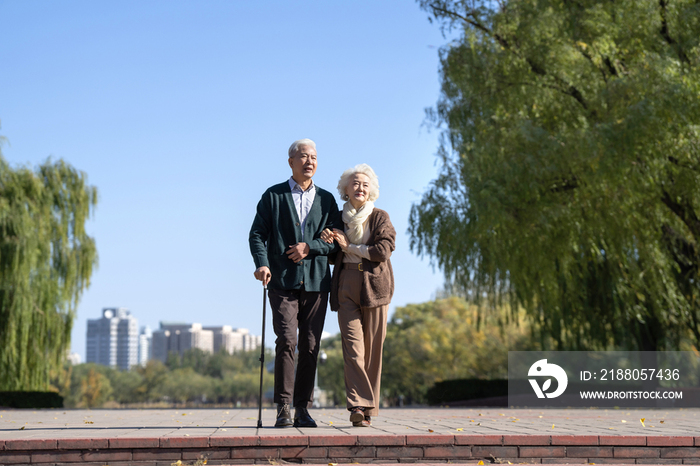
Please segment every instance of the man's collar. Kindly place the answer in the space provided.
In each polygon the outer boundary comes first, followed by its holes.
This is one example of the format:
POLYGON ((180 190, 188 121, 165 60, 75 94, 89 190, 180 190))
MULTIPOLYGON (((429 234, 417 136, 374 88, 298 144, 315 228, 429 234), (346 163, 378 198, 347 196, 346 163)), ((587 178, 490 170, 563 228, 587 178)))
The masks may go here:
MULTIPOLYGON (((302 189, 301 188, 297 182, 292 178, 294 177, 290 177, 288 181, 291 190, 293 191, 298 187, 300 191, 302 189)), ((311 190, 311 189, 315 189, 315 186, 313 180, 310 180, 311 182, 309 186, 306 191, 307 192, 311 190)))

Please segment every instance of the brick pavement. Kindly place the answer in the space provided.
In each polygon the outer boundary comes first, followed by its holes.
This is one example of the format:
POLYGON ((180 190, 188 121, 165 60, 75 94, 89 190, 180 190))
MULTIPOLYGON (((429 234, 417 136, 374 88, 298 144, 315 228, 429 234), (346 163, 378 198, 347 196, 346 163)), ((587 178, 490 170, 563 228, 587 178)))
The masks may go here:
POLYGON ((492 408, 392 408, 383 410, 370 428, 354 428, 349 424, 347 411, 340 409, 319 409, 312 412, 319 425, 317 429, 273 429, 275 409, 266 409, 263 414, 263 429, 256 429, 257 409, 114 410, 0 410, 0 464, 22 464, 147 465, 194 464, 206 458, 208 464, 239 464, 299 462, 314 463, 478 462, 533 463, 700 464, 700 409, 579 409, 557 410, 492 408))

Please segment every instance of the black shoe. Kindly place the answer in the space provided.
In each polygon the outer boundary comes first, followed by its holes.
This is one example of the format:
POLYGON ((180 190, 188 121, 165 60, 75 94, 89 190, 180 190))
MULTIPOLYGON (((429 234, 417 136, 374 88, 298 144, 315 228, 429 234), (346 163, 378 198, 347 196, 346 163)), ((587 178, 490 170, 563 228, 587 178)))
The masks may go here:
POLYGON ((317 426, 316 422, 312 419, 308 412, 307 408, 301 407, 296 407, 295 410, 294 423, 294 427, 303 427, 316 428, 317 426))
POLYGON ((288 427, 294 425, 294 424, 291 418, 291 413, 289 404, 277 404, 277 417, 275 427, 288 427))

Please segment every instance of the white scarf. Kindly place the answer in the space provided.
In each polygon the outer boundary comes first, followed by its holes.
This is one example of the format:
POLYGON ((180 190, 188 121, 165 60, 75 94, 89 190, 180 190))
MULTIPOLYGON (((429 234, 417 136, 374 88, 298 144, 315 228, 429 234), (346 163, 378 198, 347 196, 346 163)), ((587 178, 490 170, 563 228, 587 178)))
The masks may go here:
POLYGON ((346 234, 349 240, 353 244, 363 244, 362 240, 364 233, 363 225, 374 209, 374 204, 370 201, 365 202, 360 208, 359 210, 356 210, 348 200, 344 205, 343 209, 342 218, 343 222, 347 225, 346 234))

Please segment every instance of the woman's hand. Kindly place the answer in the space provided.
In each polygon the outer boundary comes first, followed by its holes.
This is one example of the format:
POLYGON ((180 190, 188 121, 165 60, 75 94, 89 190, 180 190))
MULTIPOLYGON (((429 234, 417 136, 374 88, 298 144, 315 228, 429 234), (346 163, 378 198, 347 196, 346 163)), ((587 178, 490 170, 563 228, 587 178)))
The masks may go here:
POLYGON ((334 240, 334 235, 332 231, 327 228, 322 231, 320 237, 325 243, 332 244, 334 240))
POLYGON ((349 244, 349 241, 346 235, 343 231, 338 229, 334 229, 333 234, 335 241, 337 241, 339 245, 343 251, 346 250, 349 244))

